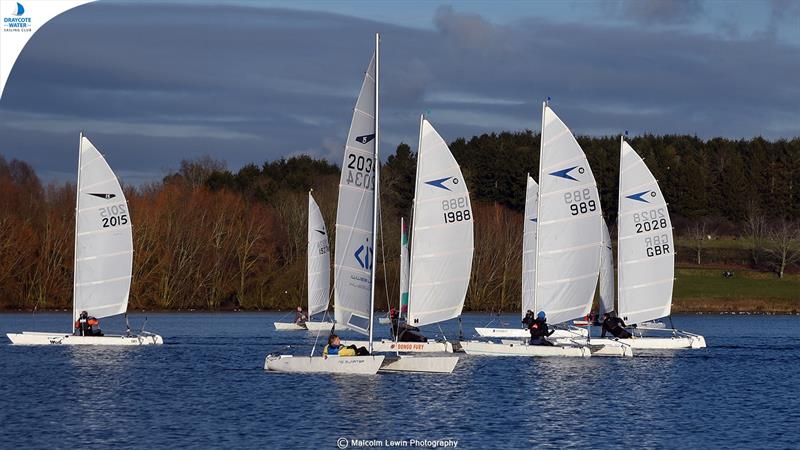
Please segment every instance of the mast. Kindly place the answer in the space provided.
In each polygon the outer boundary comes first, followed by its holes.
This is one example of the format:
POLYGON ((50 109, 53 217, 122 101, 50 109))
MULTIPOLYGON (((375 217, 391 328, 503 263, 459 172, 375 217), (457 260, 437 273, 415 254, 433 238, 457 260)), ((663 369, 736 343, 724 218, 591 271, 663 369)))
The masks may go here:
MULTIPOLYGON (((421 142, 424 118, 424 114, 421 114, 419 127, 418 148, 416 160, 414 195, 412 206, 412 221, 417 221, 417 215, 416 210, 417 204, 417 194, 419 187, 419 172, 421 161, 420 155, 421 153, 421 142)), ((412 301, 411 294, 413 282, 412 278, 413 274, 414 254, 414 245, 416 242, 416 236, 409 236, 413 239, 409 248, 409 293, 407 318, 411 317, 412 301)), ((413 230, 409 226, 409 234, 413 230)))
MULTIPOLYGON (((617 217, 618 231, 617 262, 618 269, 617 280, 617 292, 615 296, 616 304, 616 309, 615 309, 617 317, 621 317, 621 313, 619 310, 619 299, 622 294, 622 284, 623 266, 620 252, 621 248, 619 240, 620 238, 619 226, 621 218, 620 215, 622 204, 622 191, 623 169, 623 155, 624 133, 620 137, 619 173, 618 184, 618 213, 617 217)), ((612 245, 610 241, 608 245, 612 245)))
POLYGON ((375 261, 377 253, 376 241, 377 231, 377 220, 379 201, 379 187, 380 183, 379 170, 379 64, 380 57, 379 53, 380 34, 376 32, 375 39, 375 104, 374 127, 375 134, 374 157, 375 179, 373 189, 373 211, 372 234, 373 255, 372 259, 371 282, 369 317, 369 332, 368 336, 369 344, 369 353, 371 354, 373 350, 373 327, 375 296, 376 272, 376 266, 375 261))
POLYGON ((70 329, 74 334, 74 323, 76 319, 76 313, 75 308, 76 304, 77 280, 77 274, 78 268, 77 259, 78 225, 79 215, 81 177, 82 157, 82 142, 83 136, 82 131, 79 134, 79 148, 78 167, 76 187, 76 200, 75 213, 74 236, 73 274, 73 298, 72 319, 70 325, 70 329))
MULTIPOLYGON (((402 281, 403 277, 402 272, 404 264, 404 259, 402 253, 404 242, 404 234, 405 228, 404 219, 405 218, 401 217, 401 226, 400 243, 401 255, 400 268, 401 272, 400 277, 399 302, 398 315, 398 322, 403 316, 402 312, 403 302, 403 289, 404 289, 402 281)), ((408 277, 409 273, 405 275, 408 277)), ((391 322, 391 316, 390 319, 391 322)))
POLYGON ((542 107, 540 142, 540 154, 538 178, 540 186, 539 189, 539 199, 537 203, 536 241, 535 248, 535 262, 534 266, 536 267, 534 284, 534 314, 538 314, 538 311, 535 311, 538 307, 539 303, 538 299, 540 290, 538 287, 539 271, 539 253, 538 249, 541 221, 541 191, 543 188, 543 156, 544 138, 545 116, 547 105, 547 100, 544 100, 542 107))

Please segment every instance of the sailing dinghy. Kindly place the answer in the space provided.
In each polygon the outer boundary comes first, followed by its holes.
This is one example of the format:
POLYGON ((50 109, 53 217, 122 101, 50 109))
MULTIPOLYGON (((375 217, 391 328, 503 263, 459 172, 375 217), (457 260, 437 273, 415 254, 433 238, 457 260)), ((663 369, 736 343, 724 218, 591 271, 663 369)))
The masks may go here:
MULTIPOLYGON (((459 317, 462 313, 470 276, 473 256, 473 216, 469 194, 461 169, 445 142, 426 118, 420 117, 420 136, 413 208, 413 219, 406 321, 416 327, 434 324, 459 317)), ((453 343, 448 341, 406 342, 387 339, 374 343, 376 351, 420 353, 452 353, 454 349, 453 343)), ((440 363, 456 365, 457 357, 442 358, 440 363)), ((351 342, 358 346, 365 342, 351 342)), ((404 301, 401 297, 401 312, 404 301)))
POLYGON ((307 295, 309 320, 302 325, 291 322, 274 322, 276 330, 299 330, 306 329, 310 331, 328 331, 334 326, 332 322, 323 321, 315 322, 310 319, 315 315, 326 312, 328 308, 330 293, 330 251, 326 226, 321 212, 310 191, 308 197, 307 261, 307 278, 308 288, 307 295))
MULTIPOLYGON (((127 202, 118 180, 102 155, 82 133, 79 140, 79 155, 76 203, 73 297, 72 330, 82 310, 97 318, 104 318, 126 313, 129 298, 133 261, 132 226, 127 202)), ((68 333, 27 332, 6 334, 14 345, 90 345, 131 346, 163 344, 162 336, 142 331, 138 334, 85 336, 68 333)))
MULTIPOLYGON (((545 311, 549 324, 561 324, 586 315, 590 311, 599 274, 602 217, 596 183, 584 153, 568 128, 545 102, 543 106, 539 172, 539 186, 535 230, 533 267, 526 267, 533 275, 531 306, 523 305, 526 310, 545 311)), ((590 347, 583 336, 577 333, 573 337, 556 339, 556 346, 530 345, 525 342, 501 342, 463 341, 460 346, 468 354, 498 356, 572 356, 585 357, 602 347, 590 347)))
MULTIPOLYGON (((626 141, 621 136, 618 216, 618 302, 617 315, 630 325, 639 324, 633 331, 634 336, 629 339, 605 338, 593 338, 592 343, 604 343, 619 342, 637 349, 670 349, 703 348, 707 346, 703 336, 666 327, 653 321, 670 316, 674 274, 674 238, 667 203, 654 176, 642 159, 626 141), (667 335, 645 335, 649 334, 670 333, 667 335)), ((602 303, 606 313, 614 310, 613 285, 606 297, 611 299, 602 303)), ((610 274, 613 283, 613 266, 610 274)))

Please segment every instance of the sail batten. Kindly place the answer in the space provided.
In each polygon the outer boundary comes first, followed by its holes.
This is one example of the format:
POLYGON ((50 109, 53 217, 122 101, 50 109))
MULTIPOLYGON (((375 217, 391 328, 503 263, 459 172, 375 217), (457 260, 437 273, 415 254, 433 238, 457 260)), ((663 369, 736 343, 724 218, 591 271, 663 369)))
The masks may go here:
POLYGON ((595 180, 585 155, 567 126, 561 121, 548 105, 544 104, 543 109, 536 230, 535 278, 533 310, 546 312, 549 323, 559 324, 586 315, 590 311, 599 274, 601 243, 602 238, 600 202, 595 180))
POLYGON ((77 189, 73 294, 73 322, 83 310, 97 319, 124 313, 127 309, 132 273, 133 249, 131 219, 126 199, 117 178, 104 158, 88 138, 80 136, 80 158, 77 189))
POLYGON ((618 314, 625 322, 633 324, 661 318, 670 315, 674 275, 674 239, 667 204, 655 178, 643 160, 625 140, 621 138, 619 188, 619 220, 618 258, 619 264, 618 297, 618 314))
POLYGON ((455 318, 461 315, 471 272, 473 252, 473 225, 471 204, 468 191, 460 168, 445 142, 428 121, 422 117, 420 124, 420 135, 417 162, 411 248, 410 279, 408 306, 408 322, 415 326, 427 325, 455 318))

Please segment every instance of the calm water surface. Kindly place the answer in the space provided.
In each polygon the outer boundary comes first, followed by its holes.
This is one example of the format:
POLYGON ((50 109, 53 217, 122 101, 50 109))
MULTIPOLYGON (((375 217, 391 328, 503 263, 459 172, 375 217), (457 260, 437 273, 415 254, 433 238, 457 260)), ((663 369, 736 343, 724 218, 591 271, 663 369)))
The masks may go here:
MULTIPOLYGON (((106 448, 212 448, 336 448, 337 439, 458 439, 458 448, 798 448, 800 424, 800 318, 779 316, 676 316, 677 327, 705 334, 709 349, 637 355, 633 358, 496 358, 463 356, 453 375, 380 374, 372 377, 277 374, 263 372, 264 355, 271 352, 308 353, 316 336, 307 332, 275 332, 272 325, 283 313, 174 314, 148 314, 147 329, 161 334, 167 343, 161 347, 124 348, 12 347, 4 336, 6 332, 28 330, 53 331, 68 328, 69 314, 0 314, 0 386, 0 447, 49 448, 89 447, 106 448)), ((467 315, 464 319, 465 335, 490 321, 486 315, 467 315)), ((124 329, 121 320, 103 320, 105 332, 124 329)), ((131 314, 131 322, 140 325, 145 316, 131 314)), ((453 338, 456 323, 443 330, 453 338)))

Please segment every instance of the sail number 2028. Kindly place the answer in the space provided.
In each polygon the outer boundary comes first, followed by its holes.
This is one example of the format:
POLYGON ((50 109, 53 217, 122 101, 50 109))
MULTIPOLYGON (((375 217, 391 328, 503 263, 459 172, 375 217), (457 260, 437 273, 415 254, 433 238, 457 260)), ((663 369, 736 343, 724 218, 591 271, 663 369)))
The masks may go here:
POLYGON ((471 214, 467 197, 466 196, 444 200, 442 202, 442 207, 444 222, 449 223, 465 221, 471 220, 471 214))
POLYGON ((591 190, 587 188, 586 189, 566 192, 564 194, 565 203, 569 205, 571 213, 574 216, 587 213, 592 212, 597 210, 597 204, 595 200, 591 198, 591 190))
POLYGON ((127 209, 125 204, 120 204, 107 207, 99 208, 102 225, 103 228, 107 228, 122 225, 127 225, 129 222, 127 209))

